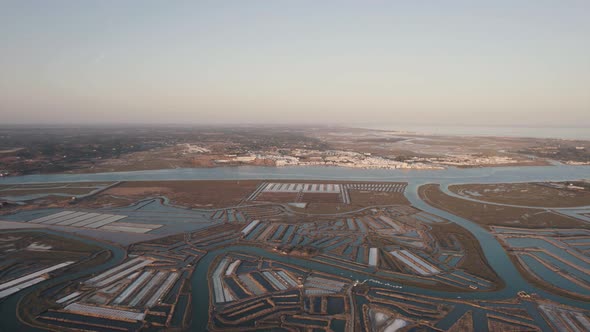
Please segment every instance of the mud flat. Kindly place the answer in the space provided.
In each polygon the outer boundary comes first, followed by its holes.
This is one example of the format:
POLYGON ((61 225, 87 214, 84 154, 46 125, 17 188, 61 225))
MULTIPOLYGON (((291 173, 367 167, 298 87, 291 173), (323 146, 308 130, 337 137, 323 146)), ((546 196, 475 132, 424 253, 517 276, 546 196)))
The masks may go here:
POLYGON ((525 278, 530 282, 540 288, 559 295, 585 301, 590 300, 590 259, 585 249, 590 243, 590 232, 586 230, 577 230, 573 229, 563 230, 548 229, 544 230, 499 227, 493 227, 494 233, 509 253, 512 260, 525 278))
POLYGON ((590 188, 578 185, 574 181, 572 186, 564 183, 540 182, 533 183, 509 183, 487 184, 471 184, 453 185, 449 186, 449 190, 459 195, 474 199, 496 203, 529 206, 552 207, 573 207, 590 205, 590 188))
POLYGON ((270 221, 264 218, 257 219, 244 226, 240 240, 250 245, 260 246, 278 251, 287 256, 301 256, 321 263, 354 271, 367 271, 380 278, 398 281, 432 289, 462 291, 488 291, 500 288, 503 284, 490 267, 476 238, 462 227, 435 216, 405 205, 393 205, 388 207, 370 208, 357 212, 334 215, 307 215, 306 219, 270 221), (391 253, 401 250, 412 252, 413 257, 425 266, 430 267, 433 273, 420 273, 421 269, 411 269, 415 262, 406 263, 403 258, 397 258, 391 253))
POLYGON ((525 208, 495 205, 476 202, 450 196, 442 192, 438 184, 428 184, 420 187, 418 191, 421 199, 433 206, 470 220, 474 222, 487 227, 492 226, 508 226, 528 228, 590 228, 588 223, 543 209, 525 208))
POLYGON ((58 286, 54 290, 45 292, 42 297, 43 302, 40 310, 36 312, 35 321, 56 328, 67 328, 89 330, 106 330, 110 328, 135 331, 147 326, 160 329, 173 328, 182 328, 185 324, 190 298, 190 284, 186 282, 191 276, 194 264, 207 252, 196 247, 206 246, 206 239, 211 233, 219 234, 216 228, 192 234, 181 234, 180 238, 173 236, 132 245, 128 249, 129 257, 123 262, 106 270, 99 271, 84 279, 58 286), (197 238, 192 240, 191 235, 197 238))
POLYGON ((109 195, 134 199, 141 199, 150 196, 165 196, 170 199, 172 204, 188 207, 213 208, 226 207, 238 205, 249 194, 258 186, 259 181, 253 180, 227 181, 216 181, 203 180, 199 181, 127 181, 116 187, 106 191, 101 195, 109 195))
MULTIPOLYGON (((165 225, 153 231, 189 224, 191 228, 173 228, 173 235, 128 246, 129 259, 109 270, 93 271, 96 284, 85 277, 61 289, 49 290, 40 297, 50 299, 37 319, 56 328, 73 328, 66 320, 74 320, 79 328, 103 327, 118 319, 77 314, 66 309, 72 302, 87 306, 93 311, 112 314, 108 309, 145 314, 137 323, 157 329, 186 328, 191 316, 197 330, 231 330, 315 327, 340 331, 352 320, 365 327, 374 318, 391 328, 428 326, 435 330, 447 330, 467 312, 472 312, 472 330, 483 330, 491 323, 525 326, 533 321, 525 309, 531 307, 528 301, 486 304, 481 299, 509 299, 518 291, 547 294, 523 282, 517 287, 509 283, 520 278, 506 278, 507 287, 501 288, 491 267, 482 252, 490 246, 464 228, 448 221, 453 217, 429 210, 415 201, 423 210, 405 204, 376 206, 366 203, 363 209, 348 213, 318 214, 289 210, 288 204, 243 201, 259 187, 255 186, 245 195, 239 195, 241 204, 229 208, 181 209, 159 204, 166 199, 147 199, 122 209, 103 209, 97 212, 128 216, 117 223, 118 227, 145 227, 155 223, 165 225), (368 301, 375 312, 386 313, 364 317, 362 308, 368 301), (314 249, 309 256, 291 254, 307 248, 314 249), (390 252, 404 252, 405 264, 390 252), (197 223, 205 225, 197 233, 192 230, 197 223), (431 271, 424 277, 419 271, 431 271), (422 267, 412 272, 412 265, 422 267), (442 298, 428 297, 435 294, 442 298)), ((30 220, 45 221, 56 220, 56 224, 78 222, 83 214, 67 219, 48 211, 33 213, 29 211, 30 220)), ((573 234, 567 241, 574 247, 586 248, 586 239, 573 234)), ((377 184, 352 189, 377 194, 386 192, 377 184)), ((327 193, 312 192, 313 198, 323 194, 327 201, 333 198, 334 187, 328 186, 327 193)), ((533 229, 540 234, 564 228, 533 229)), ((46 244, 38 243, 32 249, 42 250, 46 244)), ((315 181, 326 185, 335 182, 315 181)), ((529 209, 544 213, 545 209, 529 209)), ((295 196, 305 201, 305 195, 295 196)), ((487 235, 492 235, 469 223, 487 235)))
POLYGON ((74 203, 79 203, 84 200, 92 197, 119 184, 119 182, 77 182, 43 183, 20 184, 8 185, 0 185, 0 211, 0 215, 11 213, 15 211, 32 210, 41 208, 66 207, 74 203), (13 203, 5 205, 1 204, 4 200, 13 203))
POLYGON ((351 285, 349 280, 318 272, 311 273, 309 270, 247 254, 231 253, 217 259, 208 267, 209 294, 211 294, 209 322, 208 330, 217 331, 233 331, 240 328, 249 330, 260 329, 292 328, 327 327, 334 318, 346 323, 350 318, 348 313, 351 309, 343 291, 351 285))
POLYGON ((503 287, 503 282, 490 266, 485 257, 479 241, 468 231, 464 228, 454 223, 445 223, 441 224, 433 224, 429 226, 432 227, 431 234, 440 242, 445 243, 452 234, 458 239, 462 247, 463 255, 461 259, 457 264, 457 268, 460 268, 472 274, 493 282, 498 287, 503 287))
POLYGON ((468 331, 473 329, 473 316, 471 311, 467 311, 461 318, 457 320, 453 326, 448 330, 451 332, 455 332, 468 331))
MULTIPOLYGON (((108 245, 109 250, 101 249, 96 241, 97 245, 86 243, 85 239, 73 238, 67 235, 45 230, 28 230, 24 231, 8 231, 1 236, 5 245, 10 243, 10 238, 15 238, 17 242, 13 244, 14 250, 0 255, 0 262, 4 262, 9 265, 0 264, 0 270, 3 277, 12 279, 17 274, 27 273, 27 277, 33 275, 40 266, 64 267, 55 271, 44 273, 42 277, 46 281, 36 285, 31 285, 30 289, 21 289, 17 295, 6 297, 5 302, 9 310, 19 310, 12 313, 19 318, 14 319, 3 317, 0 327, 15 326, 20 321, 29 324, 33 323, 34 319, 42 310, 51 305, 45 293, 53 291, 53 287, 47 288, 47 284, 55 284, 65 279, 91 271, 105 265, 107 261, 120 258, 114 250, 121 250, 108 245), (62 263, 67 260, 73 262, 67 266, 62 263), (17 306, 15 298, 20 299, 17 306)), ((46 269, 40 271, 50 271, 46 269)))
POLYGON ((509 255, 509 256, 513 263, 526 280, 540 289, 543 289, 555 294, 565 297, 588 302, 590 299, 590 297, 580 295, 563 289, 555 286, 543 279, 539 276, 519 259, 519 257, 513 255, 509 255))
POLYGON ((62 193, 67 194, 78 195, 90 193, 98 189, 106 188, 116 183, 117 182, 64 182, 62 183, 38 183, 24 184, 4 185, 0 185, 0 196, 19 196, 39 194, 58 194, 62 193))

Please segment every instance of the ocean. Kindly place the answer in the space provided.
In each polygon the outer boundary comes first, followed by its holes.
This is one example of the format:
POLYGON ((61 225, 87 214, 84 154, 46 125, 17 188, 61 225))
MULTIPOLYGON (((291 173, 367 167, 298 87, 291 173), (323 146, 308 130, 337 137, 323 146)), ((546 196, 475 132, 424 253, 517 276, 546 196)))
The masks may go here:
POLYGON ((501 126, 472 126, 466 125, 462 126, 446 125, 432 125, 374 124, 369 125, 365 124, 358 124, 350 126, 370 129, 389 130, 418 133, 421 134, 447 135, 466 136, 491 136, 514 137, 554 138, 560 139, 583 140, 590 140, 590 127, 523 127, 501 126))

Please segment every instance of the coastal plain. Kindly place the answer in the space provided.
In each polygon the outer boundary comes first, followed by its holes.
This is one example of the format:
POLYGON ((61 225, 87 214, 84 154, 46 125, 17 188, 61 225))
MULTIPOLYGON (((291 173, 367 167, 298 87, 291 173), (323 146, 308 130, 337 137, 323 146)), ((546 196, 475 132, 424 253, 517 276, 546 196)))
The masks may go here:
POLYGON ((411 185, 406 182, 280 179, 245 180, 107 181, 6 185, 0 187, 15 204, 3 206, 0 225, 11 235, 1 237, 0 249, 7 262, 22 261, 23 267, 4 266, 0 275, 0 288, 12 290, 0 302, 1 311, 20 312, 4 326, 56 330, 135 331, 172 330, 375 331, 394 330, 407 331, 438 330, 452 331, 559 330, 564 323, 583 331, 590 315, 583 303, 590 297, 588 272, 590 236, 585 218, 590 211, 585 205, 584 181, 569 183, 552 182, 520 184, 450 185, 448 190, 435 184, 411 185), (509 207, 498 201, 497 187, 512 194, 525 189, 543 199, 544 190, 558 191, 574 201, 567 204, 574 212, 557 207, 536 207, 531 197, 509 207), (522 281, 505 279, 511 273, 497 267, 502 258, 488 252, 489 243, 478 232, 490 234, 522 281), (56 244, 60 238, 93 243, 86 259, 73 255, 56 244), (53 259, 42 266, 30 265, 19 256, 41 261, 48 252, 53 259), (466 228, 453 214, 473 222, 466 228))

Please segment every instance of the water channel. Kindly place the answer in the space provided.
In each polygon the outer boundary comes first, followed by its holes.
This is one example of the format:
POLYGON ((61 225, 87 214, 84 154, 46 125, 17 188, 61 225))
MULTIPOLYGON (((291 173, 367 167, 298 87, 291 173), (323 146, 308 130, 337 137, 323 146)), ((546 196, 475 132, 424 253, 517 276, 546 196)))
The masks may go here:
MULTIPOLYGON (((453 183, 494 183, 544 181, 560 181, 590 178, 590 166, 578 166, 556 165, 552 166, 480 168, 464 169, 451 168, 444 170, 373 170, 327 167, 235 167, 200 169, 178 169, 111 173, 32 175, 0 179, 1 184, 64 182, 85 181, 186 180, 295 179, 382 181, 398 181, 409 182, 405 195, 415 207, 459 224, 468 230, 477 238, 490 265, 505 282, 507 287, 493 292, 471 292, 461 293, 426 290, 418 287, 403 286, 403 291, 445 298, 454 298, 485 300, 513 298, 520 289, 532 293, 536 293, 554 301, 590 310, 590 303, 580 302, 545 292, 528 283, 520 274, 500 244, 493 235, 475 223, 428 205, 418 197, 417 188, 425 183, 439 183, 444 188, 453 183)), ((193 309, 192 330, 206 330, 209 313, 209 298, 207 282, 207 275, 210 264, 215 258, 229 252, 243 252, 320 271, 341 275, 352 279, 361 280, 370 279, 370 275, 341 269, 297 258, 279 255, 259 248, 240 246, 233 246, 211 251, 200 260, 192 277, 193 295, 192 301, 193 309)), ((13 295, 0 303, 3 327, 18 327, 17 318, 6 314, 16 311, 18 300, 38 287, 47 287, 45 282, 13 295)), ((125 254, 120 248, 113 247, 114 257, 109 262, 84 272, 89 273, 104 270, 118 262, 125 254)), ((66 275, 47 282, 55 283, 70 280, 81 276, 66 275)), ((91 240, 78 239, 87 242, 91 240)))
MULTIPOLYGON (((122 262, 127 257, 126 252, 123 248, 105 243, 86 238, 82 238, 77 236, 66 233, 51 231, 53 230, 26 229, 24 232, 41 232, 58 236, 97 246, 111 251, 111 256, 108 261, 96 266, 87 268, 79 272, 64 274, 37 284, 0 300, 0 332, 25 331, 45 331, 27 326, 21 323, 17 317, 17 308, 21 299, 38 289, 45 289, 63 283, 106 270, 115 266, 122 262)), ((22 230, 3 230, 3 234, 23 232, 22 230)))

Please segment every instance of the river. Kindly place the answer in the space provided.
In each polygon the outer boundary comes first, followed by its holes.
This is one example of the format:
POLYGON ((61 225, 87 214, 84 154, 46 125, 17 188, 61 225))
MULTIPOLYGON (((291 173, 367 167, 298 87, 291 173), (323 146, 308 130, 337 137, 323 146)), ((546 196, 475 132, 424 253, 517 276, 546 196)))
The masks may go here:
POLYGON ((552 181, 573 179, 590 178, 590 166, 573 166, 559 164, 550 166, 495 167, 477 168, 456 168, 452 167, 444 170, 378 169, 363 169, 339 167, 258 167, 254 166, 203 168, 189 168, 120 172, 81 174, 56 174, 19 176, 0 178, 0 184, 38 183, 59 182, 94 181, 121 181, 194 180, 228 180, 251 179, 321 179, 375 181, 403 181, 425 183, 431 182, 443 184, 458 183, 484 183, 507 182, 552 181))
MULTIPOLYGON (((126 256, 125 250, 119 247, 102 242, 80 237, 66 233, 57 232, 50 230, 26 229, 25 232, 41 232, 75 240, 110 250, 112 254, 108 261, 96 266, 74 273, 64 274, 37 284, 0 300, 0 332, 27 331, 46 331, 41 329, 35 329, 29 326, 22 324, 18 319, 16 314, 19 301, 24 297, 34 291, 41 288, 45 289, 55 285, 80 278, 95 273, 109 269, 122 262, 126 256)), ((4 234, 20 232, 18 230, 3 231, 4 234)))
MULTIPOLYGON (((417 189, 420 185, 428 183, 438 183, 445 187, 450 184, 459 183, 484 183, 546 181, 557 181, 590 178, 590 166, 578 166, 556 165, 552 166, 479 168, 464 169, 452 168, 444 170, 374 170, 328 167, 237 167, 194 169, 177 169, 110 173, 33 175, 0 179, 0 184, 87 181, 184 180, 296 179, 350 180, 373 181, 403 181, 409 183, 405 195, 415 207, 449 220, 466 228, 477 238, 490 265, 506 283, 506 287, 495 292, 455 293, 427 290, 416 287, 403 286, 405 291, 445 298, 455 298, 459 296, 465 299, 504 299, 514 297, 519 290, 536 293, 557 302, 590 309, 590 304, 565 298, 545 292, 528 283, 520 274, 500 244, 493 235, 478 225, 468 220, 435 208, 422 201, 417 194, 417 189)), ((206 284, 208 267, 211 261, 218 256, 231 251, 240 251, 323 271, 342 275, 361 280, 366 279, 370 276, 331 267, 327 271, 325 265, 304 260, 275 254, 258 248, 233 246, 212 251, 200 260, 192 277, 193 295, 193 329, 202 330, 207 327, 209 300, 208 288, 206 284)), ((18 299, 31 291, 32 287, 0 304, 0 312, 9 312, 4 310, 15 310, 18 299)))

